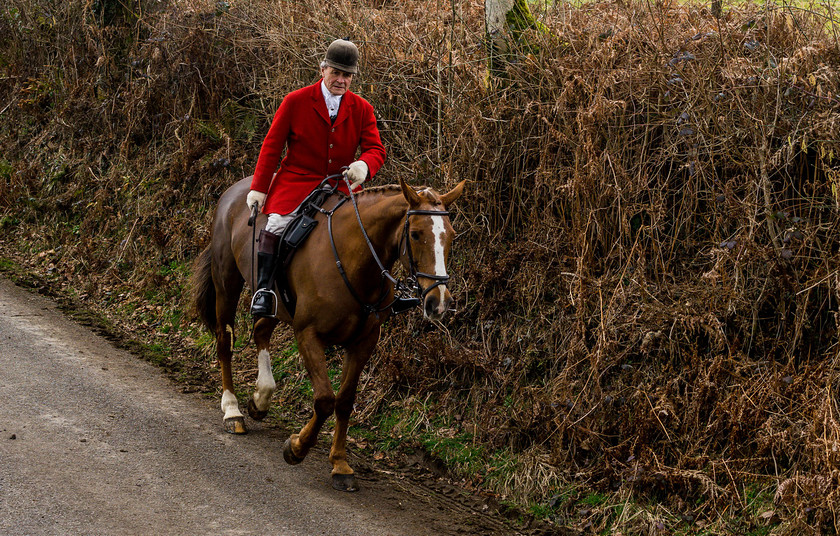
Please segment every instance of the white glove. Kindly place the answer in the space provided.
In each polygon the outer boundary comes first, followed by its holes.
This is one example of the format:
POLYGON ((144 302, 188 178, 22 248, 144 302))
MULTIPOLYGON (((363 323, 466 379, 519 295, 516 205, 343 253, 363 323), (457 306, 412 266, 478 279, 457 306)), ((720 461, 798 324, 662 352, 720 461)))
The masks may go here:
POLYGON ((250 190, 248 194, 246 199, 246 203, 249 208, 256 206, 257 211, 261 210, 265 203, 266 197, 266 193, 261 192, 254 190, 250 190))
POLYGON ((364 183, 367 177, 369 169, 367 164, 363 161, 359 160, 350 164, 347 170, 344 171, 344 176, 351 181, 350 190, 354 190, 363 183, 364 183))

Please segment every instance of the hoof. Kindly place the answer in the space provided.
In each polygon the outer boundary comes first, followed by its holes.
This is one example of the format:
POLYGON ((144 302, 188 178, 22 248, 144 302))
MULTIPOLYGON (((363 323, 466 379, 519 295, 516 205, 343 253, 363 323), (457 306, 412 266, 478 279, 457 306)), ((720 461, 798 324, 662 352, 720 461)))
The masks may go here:
POLYGON ((292 451, 291 444, 291 439, 287 439, 284 444, 283 449, 283 457, 287 464, 292 465, 296 465, 301 463, 304 458, 299 457, 295 455, 292 451))
POLYGON ((233 417, 224 420, 224 426, 227 433, 240 435, 242 434, 246 434, 247 430, 245 426, 244 417, 233 417))
POLYGON ((257 421, 263 421, 268 414, 268 410, 259 410, 256 406, 252 396, 249 400, 247 409, 250 417, 257 421))
POLYGON ((359 490, 354 474, 332 474, 332 485, 334 489, 347 492, 355 492, 359 490))

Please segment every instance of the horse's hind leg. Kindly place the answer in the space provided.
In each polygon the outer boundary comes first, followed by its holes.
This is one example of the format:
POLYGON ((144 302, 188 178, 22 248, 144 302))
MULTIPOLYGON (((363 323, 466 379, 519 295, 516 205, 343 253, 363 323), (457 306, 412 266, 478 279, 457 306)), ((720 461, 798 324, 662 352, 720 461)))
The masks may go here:
POLYGON ((218 321, 216 331, 217 353, 218 360, 221 371, 223 392, 221 402, 221 407, 224 413, 224 428, 228 433, 237 434, 243 434, 247 433, 243 415, 240 411, 234 389, 231 364, 233 350, 235 313, 239 296, 244 282, 233 283, 234 289, 227 289, 227 293, 217 288, 216 316, 218 321))
POLYGON ((379 339, 380 330, 377 326, 373 333, 358 343, 348 348, 345 354, 342 370, 341 384, 337 395, 335 409, 336 426, 329 458, 332 465, 332 484, 335 489, 343 491, 354 491, 358 490, 353 470, 347 462, 346 441, 349 419, 352 412, 356 397, 359 378, 379 339))
POLYGON ((254 326, 254 338, 258 352, 258 377, 256 383, 256 388, 248 402, 248 414, 255 420, 261 421, 267 416, 272 396, 276 388, 276 383, 273 376, 269 346, 272 333, 278 323, 277 319, 267 318, 260 318, 254 326))

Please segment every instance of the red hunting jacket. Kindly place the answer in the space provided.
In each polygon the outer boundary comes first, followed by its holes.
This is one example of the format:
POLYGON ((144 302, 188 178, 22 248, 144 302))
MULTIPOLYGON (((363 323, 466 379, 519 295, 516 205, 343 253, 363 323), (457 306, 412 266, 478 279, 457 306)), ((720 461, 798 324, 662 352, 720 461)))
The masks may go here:
MULTIPOLYGON (((326 176, 339 173, 341 168, 356 160, 363 160, 368 165, 370 177, 374 176, 386 159, 386 151, 381 141, 372 106, 363 98, 349 91, 343 95, 335 122, 331 124, 322 93, 320 79, 316 84, 296 90, 285 97, 276 113, 262 146, 250 189, 268 193, 263 212, 285 214, 291 213, 326 176), (287 151, 276 174, 277 165, 286 145, 287 151), (359 147, 362 153, 356 158, 359 147)), ((339 188, 347 194, 347 186, 342 182, 339 188)))

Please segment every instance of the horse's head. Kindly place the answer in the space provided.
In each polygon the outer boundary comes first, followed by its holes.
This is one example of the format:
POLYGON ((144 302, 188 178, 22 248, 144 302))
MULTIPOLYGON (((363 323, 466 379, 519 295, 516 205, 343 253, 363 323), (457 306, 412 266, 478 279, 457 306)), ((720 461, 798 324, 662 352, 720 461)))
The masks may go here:
POLYGON ((447 287, 449 279, 446 269, 447 260, 455 234, 448 216, 448 207, 461 196, 466 181, 462 181, 450 191, 442 195, 430 189, 416 191, 400 179, 400 184, 403 194, 409 204, 400 253, 401 261, 407 270, 416 277, 422 293, 424 317, 431 320, 439 320, 451 306, 452 298, 447 287))

